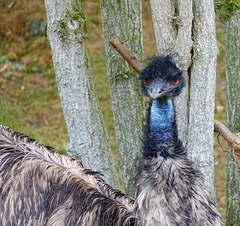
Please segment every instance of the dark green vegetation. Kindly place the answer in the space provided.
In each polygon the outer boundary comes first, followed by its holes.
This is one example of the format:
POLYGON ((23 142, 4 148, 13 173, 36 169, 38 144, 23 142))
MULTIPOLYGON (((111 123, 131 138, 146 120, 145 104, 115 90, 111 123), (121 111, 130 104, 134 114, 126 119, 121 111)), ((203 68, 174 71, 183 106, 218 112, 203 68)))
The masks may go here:
POLYGON ((223 21, 228 19, 235 14, 237 10, 240 10, 240 4, 239 0, 215 0, 215 6, 218 11, 218 13, 223 21))
MULTIPOLYGON (((38 36, 33 36, 28 33, 28 28, 31 22, 36 19, 46 19, 45 8, 42 0, 29 1, 31 0, 13 1, 4 0, 0 2, 1 9, 0 22, 0 124, 10 127, 34 138, 40 142, 54 147, 60 152, 65 153, 66 143, 68 138, 57 89, 51 55, 51 50, 46 35, 38 36)), ((115 159, 117 158, 114 127, 106 68, 106 60, 104 50, 104 43, 101 24, 101 18, 99 4, 98 0, 92 0, 88 1, 83 1, 88 30, 87 42, 91 59, 92 71, 100 103, 103 113, 111 144, 115 159)), ((226 119, 225 71, 223 31, 221 27, 221 23, 217 20, 217 27, 218 45, 220 52, 218 56, 216 99, 216 114, 215 118, 225 123, 226 119)), ((225 203, 225 175, 226 155, 215 140, 215 155, 217 196, 219 202, 220 210, 224 213, 225 203)), ((149 1, 144 0, 143 3, 143 19, 144 53, 145 57, 151 56, 156 50, 156 44, 154 40, 154 33, 151 18, 151 11, 149 7, 149 1)), ((219 138, 224 150, 228 150, 222 139, 219 138)), ((61 26, 65 27, 63 21, 61 26)))

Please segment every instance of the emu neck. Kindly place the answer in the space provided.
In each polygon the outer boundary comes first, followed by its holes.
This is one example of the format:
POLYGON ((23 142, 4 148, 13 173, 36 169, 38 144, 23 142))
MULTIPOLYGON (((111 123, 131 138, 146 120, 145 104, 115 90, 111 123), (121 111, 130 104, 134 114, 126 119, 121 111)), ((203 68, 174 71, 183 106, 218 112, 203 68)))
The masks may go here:
MULTIPOLYGON (((175 120, 175 113, 174 106, 172 98, 167 98, 169 99, 152 100, 149 107, 148 117, 147 124, 147 133, 145 137, 145 141, 147 142, 147 146, 145 149, 150 155, 154 155, 158 153, 165 155, 169 154, 169 148, 175 146, 177 139, 177 126, 175 120)), ((146 147, 146 142, 145 145, 146 147)))
POLYGON ((171 137, 172 133, 170 129, 170 132, 169 129, 173 127, 174 121, 174 111, 172 99, 168 99, 163 101, 158 100, 154 100, 152 101, 150 117, 150 123, 151 132, 155 139, 159 139, 161 141, 163 137, 163 135, 167 137, 171 137))

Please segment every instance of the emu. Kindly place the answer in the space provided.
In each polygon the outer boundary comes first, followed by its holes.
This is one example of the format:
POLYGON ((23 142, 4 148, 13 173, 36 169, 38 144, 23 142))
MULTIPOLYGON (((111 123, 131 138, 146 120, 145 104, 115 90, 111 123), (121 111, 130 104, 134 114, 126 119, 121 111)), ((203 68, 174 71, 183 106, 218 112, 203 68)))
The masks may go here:
POLYGON ((199 226, 222 225, 220 214, 215 206, 214 201, 204 183, 203 177, 199 170, 195 168, 193 164, 187 157, 186 151, 178 137, 177 127, 174 107, 173 98, 179 95, 185 84, 185 81, 181 71, 173 62, 170 56, 154 56, 147 67, 140 74, 139 79, 141 82, 142 93, 150 98, 144 131, 144 138, 142 156, 142 160, 139 166, 136 184, 136 201, 138 205, 137 215, 139 216, 140 220, 143 225, 166 225, 199 226))
POLYGON ((201 174, 188 159, 182 143, 178 138, 173 100, 181 91, 184 85, 184 79, 181 72, 172 61, 170 57, 157 56, 153 58, 151 62, 141 73, 139 77, 143 93, 151 99, 148 110, 144 132, 142 159, 139 166, 136 182, 135 200, 108 185, 94 172, 88 169, 84 169, 80 161, 56 153, 53 148, 43 145, 28 137, 3 126, 0 126, 0 225, 120 225, 131 225, 196 226, 221 225, 221 219, 210 194, 205 187, 201 174))
POLYGON ((22 134, 16 132, 4 126, 0 126, 0 226, 19 225, 57 225, 83 225, 87 226, 92 225, 139 225, 138 220, 133 212, 136 207, 134 199, 112 188, 101 180, 93 171, 83 168, 81 162, 56 153, 51 147, 40 144, 34 140, 22 134))

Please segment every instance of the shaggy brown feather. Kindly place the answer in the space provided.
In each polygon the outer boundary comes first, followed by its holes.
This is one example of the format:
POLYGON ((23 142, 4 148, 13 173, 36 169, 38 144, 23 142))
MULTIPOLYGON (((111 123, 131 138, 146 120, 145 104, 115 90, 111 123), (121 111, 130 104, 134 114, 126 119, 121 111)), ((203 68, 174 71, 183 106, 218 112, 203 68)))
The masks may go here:
POLYGON ((0 225, 139 225, 138 219, 133 214, 135 207, 135 201, 131 198, 112 188, 98 177, 95 172, 83 168, 81 162, 56 153, 53 148, 40 144, 36 141, 22 134, 20 134, 4 126, 0 126, 0 221, 0 225))

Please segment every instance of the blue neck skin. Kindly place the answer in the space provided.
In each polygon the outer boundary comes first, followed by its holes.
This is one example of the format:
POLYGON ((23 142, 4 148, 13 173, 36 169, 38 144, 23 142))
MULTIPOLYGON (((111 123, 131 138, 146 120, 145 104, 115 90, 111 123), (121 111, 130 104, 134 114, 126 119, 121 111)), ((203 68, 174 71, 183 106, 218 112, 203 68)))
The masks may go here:
POLYGON ((150 109, 148 117, 148 131, 146 140, 148 140, 147 145, 150 150, 151 153, 155 153, 159 152, 163 154, 163 155, 168 154, 169 154, 169 148, 175 145, 178 138, 176 122, 175 121, 175 115, 174 106, 172 98, 167 98, 169 99, 159 100, 153 100, 150 104, 150 109))
MULTIPOLYGON (((172 127, 172 125, 174 122, 174 109, 172 99, 168 99, 165 101, 153 100, 151 107, 151 117, 150 115, 151 123, 151 130, 154 135, 158 137, 159 136, 161 137, 163 134, 159 131, 162 131, 162 129, 166 130, 166 128, 168 130, 169 127, 172 127)), ((168 131, 167 134, 164 135, 171 136, 171 134, 168 135, 168 131)))

